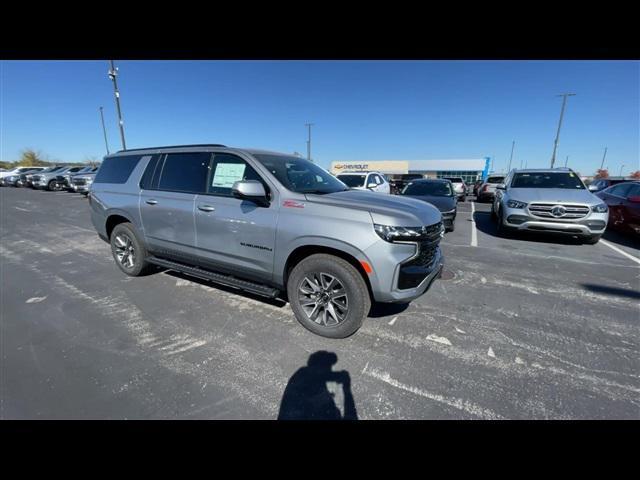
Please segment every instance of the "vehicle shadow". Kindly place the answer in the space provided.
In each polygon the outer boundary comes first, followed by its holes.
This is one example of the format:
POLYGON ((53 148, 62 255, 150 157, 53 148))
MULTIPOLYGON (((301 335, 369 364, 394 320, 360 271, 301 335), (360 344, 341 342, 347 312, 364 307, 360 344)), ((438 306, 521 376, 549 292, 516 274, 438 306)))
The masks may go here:
POLYGON ((635 249, 640 251, 640 238, 634 236, 630 233, 624 233, 612 230, 608 228, 602 238, 612 243, 622 246, 635 249))
POLYGON ((170 276, 178 278, 203 285, 243 297, 259 301, 263 303, 281 308, 287 305, 286 299, 280 297, 272 299, 241 290, 230 287, 195 277, 184 274, 180 272, 165 269, 158 267, 157 273, 164 273, 170 276))
POLYGON ((333 372, 332 367, 337 363, 338 357, 334 352, 316 351, 310 355, 307 361, 307 365, 298 369, 289 380, 283 394, 277 419, 282 420, 358 420, 357 413, 351 389, 350 375, 346 370, 333 372), (338 383, 342 388, 344 403, 342 411, 338 408, 335 399, 336 393, 330 392, 327 383, 338 383))
POLYGON ((623 297, 635 299, 640 299, 640 291, 628 289, 593 284, 583 283, 582 286, 588 290, 593 292, 598 293, 606 294, 619 297, 623 297))
POLYGON ((490 212, 475 212, 473 216, 477 229, 485 234, 500 238, 516 240, 535 241, 540 243, 544 243, 568 245, 583 245, 584 243, 578 236, 562 234, 548 233, 530 231, 522 232, 517 231, 509 232, 507 237, 498 234, 496 221, 493 220, 490 212))
POLYGON ((410 303, 385 303, 373 302, 370 311, 368 315, 369 318, 379 318, 398 314, 403 312, 409 307, 410 303))

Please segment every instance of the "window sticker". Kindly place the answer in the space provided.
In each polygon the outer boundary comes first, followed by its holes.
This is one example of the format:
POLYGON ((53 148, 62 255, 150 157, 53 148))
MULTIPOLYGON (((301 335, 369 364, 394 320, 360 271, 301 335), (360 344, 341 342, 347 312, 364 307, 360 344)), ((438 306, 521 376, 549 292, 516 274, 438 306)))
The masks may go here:
POLYGON ((216 169, 212 184, 212 187, 223 188, 231 188, 236 181, 241 181, 243 180, 246 164, 242 163, 218 163, 216 169))

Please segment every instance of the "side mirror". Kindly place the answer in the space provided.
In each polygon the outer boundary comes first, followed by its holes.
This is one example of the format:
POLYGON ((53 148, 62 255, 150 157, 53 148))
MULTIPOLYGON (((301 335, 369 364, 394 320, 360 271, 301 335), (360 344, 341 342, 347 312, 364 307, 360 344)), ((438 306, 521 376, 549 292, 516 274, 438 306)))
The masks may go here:
POLYGON ((638 195, 628 196, 628 201, 632 203, 640 203, 640 196, 638 195))
POLYGON ((372 183, 367 184, 367 189, 372 189, 378 186, 377 185, 375 182, 370 182, 372 183))
POLYGON ((588 190, 594 192, 592 191, 597 191, 598 189, 598 187, 596 185, 592 184, 588 186, 588 190))
POLYGON ((501 190, 506 190, 506 187, 504 183, 501 183, 496 186, 496 189, 501 190))
POLYGON ((246 180, 244 181, 235 181, 232 187, 232 195, 238 198, 249 200, 262 205, 268 205, 267 196, 263 184, 256 180, 246 180))

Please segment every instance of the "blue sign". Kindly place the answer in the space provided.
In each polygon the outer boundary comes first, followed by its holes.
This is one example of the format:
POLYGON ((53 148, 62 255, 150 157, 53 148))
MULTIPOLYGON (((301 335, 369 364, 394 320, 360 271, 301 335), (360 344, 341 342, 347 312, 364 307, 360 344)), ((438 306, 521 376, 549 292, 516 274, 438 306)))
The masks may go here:
POLYGON ((483 181, 486 181, 487 178, 489 173, 490 165, 490 157, 485 157, 485 165, 484 169, 482 173, 482 177, 483 181))

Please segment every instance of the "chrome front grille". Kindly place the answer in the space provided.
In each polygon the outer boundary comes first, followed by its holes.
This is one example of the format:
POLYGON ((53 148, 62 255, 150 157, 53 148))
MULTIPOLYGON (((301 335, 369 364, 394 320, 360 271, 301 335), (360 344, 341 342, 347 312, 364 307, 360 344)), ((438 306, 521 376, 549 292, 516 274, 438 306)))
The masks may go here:
POLYGON ((582 218, 588 215, 590 211, 589 206, 583 205, 558 204, 552 203, 531 203, 528 208, 530 214, 534 216, 542 218, 563 219, 575 219, 582 218))

